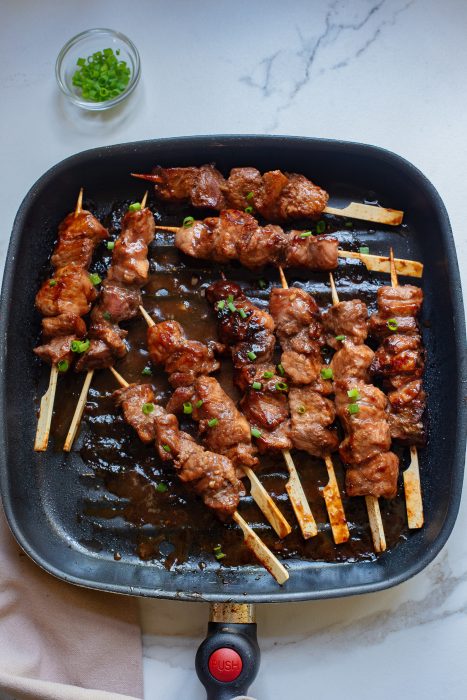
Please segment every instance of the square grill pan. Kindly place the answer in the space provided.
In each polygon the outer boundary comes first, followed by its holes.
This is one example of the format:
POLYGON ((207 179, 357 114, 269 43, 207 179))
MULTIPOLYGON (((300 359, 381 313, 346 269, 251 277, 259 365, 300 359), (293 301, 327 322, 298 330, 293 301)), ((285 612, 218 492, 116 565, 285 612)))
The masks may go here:
MULTIPOLYGON (((72 583, 118 593, 189 600, 255 602, 291 601, 341 596, 379 590, 398 584, 422 570, 444 546, 457 517, 463 477, 466 424, 465 385, 465 331, 460 282, 452 234, 446 210, 435 188, 414 166, 391 152, 361 144, 295 137, 269 136, 202 136, 138 142, 89 150, 66 159, 46 172, 28 192, 16 216, 6 263, 1 300, 0 389, 0 483, 6 515, 16 540, 35 562, 53 575, 72 583), (428 357, 425 382, 428 398, 429 441, 427 447, 419 452, 426 524, 422 530, 410 532, 385 553, 372 559, 334 563, 289 558, 290 580, 281 588, 261 567, 254 565, 222 570, 208 567, 203 571, 195 564, 177 572, 138 558, 133 551, 116 562, 112 554, 135 528, 122 520, 116 522, 104 548, 95 546, 88 520, 81 511, 86 489, 80 476, 86 471, 78 450, 67 456, 51 443, 46 453, 33 452, 36 421, 34 407, 47 385, 48 368, 34 361, 32 351, 38 337, 39 321, 33 302, 53 247, 58 224, 69 211, 80 187, 84 186, 97 217, 109 212, 116 201, 135 200, 145 187, 129 177, 129 172, 149 172, 154 165, 199 165, 213 161, 223 173, 241 165, 303 173, 330 192, 333 206, 344 206, 349 201, 378 200, 382 205, 406 211, 402 229, 362 224, 360 240, 375 253, 387 254, 391 244, 397 256, 423 261, 424 318, 428 323, 423 335, 428 357)), ((349 278, 341 266, 337 275, 342 299, 357 295, 365 282, 377 286, 388 283, 388 276, 365 273, 349 278)), ((326 276, 303 272, 293 278, 314 293, 326 291, 326 276)))

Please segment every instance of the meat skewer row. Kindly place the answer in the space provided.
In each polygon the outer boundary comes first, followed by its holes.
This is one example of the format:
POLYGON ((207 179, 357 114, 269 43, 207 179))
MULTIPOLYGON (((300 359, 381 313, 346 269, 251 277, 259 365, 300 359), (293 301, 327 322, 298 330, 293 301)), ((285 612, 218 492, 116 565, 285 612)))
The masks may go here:
POLYGON ((329 479, 323 490, 323 494, 335 543, 339 544, 348 541, 350 535, 330 452, 337 450, 338 440, 336 432, 329 427, 335 420, 334 403, 325 396, 333 391, 329 380, 325 379, 328 369, 323 367, 321 352, 323 329, 320 320, 318 307, 313 297, 299 288, 289 288, 283 270, 279 267, 282 288, 272 288, 270 300, 270 312, 276 325, 276 332, 283 350, 281 364, 286 374, 293 384, 289 391, 289 402, 291 414, 291 436, 294 447, 304 450, 313 456, 322 458, 325 462, 329 479))
POLYGON ((346 465, 346 489, 349 496, 364 496, 366 504, 375 552, 386 551, 386 542, 378 499, 381 495, 390 499, 396 495, 399 461, 396 455, 390 451, 391 439, 388 418, 388 402, 386 396, 377 388, 369 383, 369 369, 374 356, 373 352, 364 342, 368 332, 368 312, 365 304, 358 300, 339 302, 332 274, 330 276, 333 306, 322 314, 323 321, 328 334, 327 343, 337 351, 330 362, 334 378, 336 408, 338 416, 346 433, 346 437, 339 447, 340 457, 346 465))
POLYGON ((66 217, 59 226, 58 241, 51 259, 55 275, 50 279, 45 280, 36 296, 36 306, 43 315, 42 326, 45 343, 33 350, 37 355, 51 364, 51 370, 48 389, 41 400, 34 447, 34 451, 43 451, 47 449, 57 383, 58 373, 67 371, 73 359, 73 349, 82 345, 79 339, 86 335, 86 325, 82 317, 90 311, 92 301, 96 298, 96 292, 88 270, 95 249, 101 240, 108 236, 108 232, 92 214, 82 208, 83 191, 81 187, 75 210, 66 217))
MULTIPOLYGON (((267 264, 273 264, 285 267, 300 267, 316 271, 329 271, 337 268, 339 258, 359 259, 370 271, 390 273, 390 262, 388 257, 342 250, 338 249, 339 241, 335 237, 327 235, 312 235, 311 231, 294 230, 287 233, 280 226, 269 224, 261 227, 257 220, 247 212, 230 209, 221 211, 219 217, 209 217, 201 221, 196 221, 191 217, 187 217, 181 227, 156 225, 157 230, 175 232, 175 246, 191 257, 225 263, 237 260, 247 268, 256 269, 267 264)), ((396 259, 395 263, 399 273, 408 276, 421 277, 423 273, 423 265, 416 261, 396 259)))
MULTIPOLYGON (((370 333, 382 342, 375 354, 371 369, 376 376, 383 377, 387 386, 390 409, 389 422, 392 439, 410 447, 411 459, 410 465, 403 473, 405 496, 409 528, 414 529, 423 527, 424 520, 417 447, 425 444, 426 437, 423 421, 426 396, 422 386, 422 377, 424 362, 422 343, 417 319, 423 300, 423 290, 409 285, 399 286, 396 271, 392 265, 391 278, 391 287, 379 287, 378 292, 378 312, 370 318, 370 333)), ((392 248, 389 255, 393 259, 392 248)))
POLYGON ((251 443, 251 433, 249 424, 236 407, 234 402, 223 390, 217 380, 206 375, 219 369, 219 363, 215 360, 211 348, 201 342, 187 340, 180 324, 174 321, 166 321, 156 324, 141 305, 140 310, 148 325, 148 349, 153 364, 163 364, 175 391, 167 406, 169 412, 188 411, 195 421, 200 423, 203 440, 208 449, 227 456, 238 470, 250 480, 252 497, 280 538, 287 536, 291 531, 291 527, 252 469, 258 462, 254 448, 251 443))
POLYGON ((326 213, 396 226, 402 223, 403 212, 354 202, 342 209, 327 206, 329 197, 328 193, 301 174, 293 173, 283 173, 279 170, 268 171, 262 175, 256 168, 250 167, 233 168, 227 180, 213 165, 204 165, 200 167, 155 168, 152 174, 131 174, 135 177, 153 182, 156 196, 161 200, 171 202, 190 202, 192 206, 220 210, 227 208, 243 209, 247 207, 254 208, 265 219, 271 221, 287 221, 299 218, 317 219, 321 214, 326 213))
POLYGON ((119 324, 136 316, 141 302, 141 287, 147 283, 149 270, 148 247, 154 236, 154 219, 152 213, 146 206, 147 192, 140 203, 132 204, 122 220, 122 229, 118 238, 113 244, 112 260, 106 278, 102 283, 99 296, 92 309, 89 331, 89 348, 82 355, 76 366, 76 371, 86 371, 85 379, 64 446, 64 451, 70 451, 80 423, 95 369, 108 368, 115 360, 124 356, 128 350, 124 339, 127 333, 119 324))
POLYGON ((109 367, 122 388, 115 396, 117 402, 122 408, 125 420, 136 430, 140 438, 147 444, 155 442, 160 458, 164 461, 172 461, 180 480, 191 487, 202 499, 206 506, 213 510, 222 521, 232 518, 242 530, 246 545, 281 586, 290 578, 288 572, 237 511, 241 486, 231 461, 226 457, 204 449, 189 435, 179 429, 177 417, 155 404, 153 390, 148 384, 138 385, 130 385, 113 367, 109 367), (145 414, 142 409, 143 405, 151 405, 153 410, 145 414))
POLYGON ((276 375, 274 366, 271 362, 275 345, 274 322, 270 314, 261 310, 247 299, 238 285, 225 281, 213 283, 207 290, 206 296, 217 314, 219 338, 230 347, 234 366, 234 381, 244 393, 240 406, 249 423, 253 426, 252 431, 260 452, 270 451, 281 451, 290 474, 286 489, 303 536, 306 539, 318 535, 318 529, 290 452, 292 442, 289 435, 290 425, 288 402, 286 394, 287 387, 284 383, 282 377, 276 375))

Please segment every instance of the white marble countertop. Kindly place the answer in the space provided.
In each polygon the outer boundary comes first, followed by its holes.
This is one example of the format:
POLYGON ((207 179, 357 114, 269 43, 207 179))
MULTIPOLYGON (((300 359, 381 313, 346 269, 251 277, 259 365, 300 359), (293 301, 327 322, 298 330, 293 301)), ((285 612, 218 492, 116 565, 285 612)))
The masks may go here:
MULTIPOLYGON (((150 0, 65 3, 58 0, 3 0, 0 29, 0 57, 2 185, 0 203, 4 223, 0 232, 0 265, 1 269, 15 212, 28 189, 45 170, 64 157, 93 146, 172 135, 231 133, 276 133, 346 139, 379 145, 398 152, 419 167, 436 186, 448 209, 454 231, 464 284, 466 288, 467 258, 465 226, 467 71, 467 4, 462 0, 355 0, 327 2, 247 0, 228 1, 150 0), (63 104, 54 80, 54 62, 60 48, 72 35, 92 26, 110 26, 129 35, 141 51, 143 78, 130 107, 113 116, 83 115, 63 104)), ((257 606, 262 657, 260 675, 249 692, 260 700, 281 700, 287 696, 321 697, 334 700, 344 695, 362 700, 423 697, 460 700, 467 686, 465 643, 467 632, 467 504, 464 496, 458 520, 447 546, 426 570, 401 586, 381 593, 345 599, 296 604, 257 606)), ((194 673, 194 653, 207 628, 207 605, 144 600, 140 603, 144 636, 146 700, 202 699, 205 694, 194 673)))

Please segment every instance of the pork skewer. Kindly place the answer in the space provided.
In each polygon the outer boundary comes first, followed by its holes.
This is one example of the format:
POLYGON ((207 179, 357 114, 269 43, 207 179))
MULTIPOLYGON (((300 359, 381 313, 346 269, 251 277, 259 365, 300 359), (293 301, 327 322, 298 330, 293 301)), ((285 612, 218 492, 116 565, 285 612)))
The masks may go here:
MULTIPOLYGON (((372 459, 378 459, 377 448, 384 456, 384 447, 388 448, 390 444, 389 428, 382 419, 381 411, 374 415, 374 408, 379 402, 386 405, 384 394, 374 387, 369 387, 365 382, 369 366, 373 357, 373 352, 362 342, 366 336, 366 323, 367 311, 366 307, 352 309, 353 313, 354 334, 347 341, 345 336, 336 336, 333 345, 337 342, 343 342, 343 348, 335 354, 331 363, 336 381, 343 380, 344 387, 340 392, 336 391, 336 405, 343 404, 344 411, 339 412, 348 436, 339 448, 345 462, 352 464, 346 473, 347 489, 350 495, 364 495, 375 552, 381 553, 386 550, 386 541, 378 498, 365 492, 374 485, 375 474, 379 477, 379 469, 384 475, 388 472, 391 485, 386 495, 395 496, 398 461, 393 453, 387 465, 382 464, 373 468, 372 459), (384 432, 383 443, 373 450, 373 457, 361 460, 362 466, 366 463, 369 469, 359 467, 360 455, 356 466, 352 441, 352 415, 345 416, 345 404, 358 406, 357 400, 353 405, 348 403, 360 395, 360 391, 369 395, 363 397, 371 413, 369 417, 375 427, 377 419, 384 432), (349 390, 350 383, 356 385, 349 390), (344 447, 348 448, 345 455, 344 447), (346 357, 341 356, 345 351, 346 357), (353 381, 349 382, 349 376, 353 381)), ((337 308, 340 304, 332 273, 330 273, 330 280, 333 308, 337 308)), ((339 318, 330 315, 329 323, 331 332, 335 332, 335 321, 339 318)), ((361 457, 366 457, 363 446, 361 457)), ((326 322, 326 313, 323 318, 326 322)))
POLYGON ((279 170, 269 171, 262 175, 256 168, 248 167, 233 168, 227 180, 212 164, 199 167, 166 168, 158 167, 150 174, 132 174, 132 176, 153 182, 156 196, 163 201, 190 202, 192 206, 221 210, 227 208, 243 209, 247 207, 253 208, 265 219, 271 221, 286 221, 295 219, 310 218, 315 219, 325 213, 396 226, 402 223, 403 215, 402 211, 353 202, 343 209, 327 206, 329 197, 328 193, 301 174, 293 173, 283 173, 279 170))
MULTIPOLYGON (((209 217, 202 221, 196 221, 191 217, 186 217, 181 227, 156 225, 157 229, 175 233, 175 246, 188 256, 224 263, 237 260, 247 268, 256 269, 270 263, 286 267, 300 267, 316 271, 330 271, 338 268, 338 258, 358 259, 371 271, 390 273, 390 262, 388 257, 350 251, 338 250, 339 240, 332 235, 312 235, 311 231, 293 230, 287 233, 280 226, 268 224, 262 227, 253 216, 241 210, 223 210, 218 217, 209 217)), ((395 264, 399 273, 408 276, 421 277, 423 273, 423 265, 416 261, 396 259, 395 264)))
POLYGON ((82 209, 83 191, 81 187, 74 213, 68 215, 60 224, 59 229, 58 241, 51 259, 55 274, 51 279, 45 280, 36 296, 36 305, 43 315, 42 326, 46 342, 33 350, 39 357, 51 363, 49 386, 41 401, 34 447, 34 451, 45 451, 48 445, 58 374, 67 370, 72 362, 75 348, 80 351, 84 344, 78 340, 86 334, 86 326, 82 318, 89 310, 96 295, 93 283, 87 271, 91 262, 93 253, 99 242, 108 236, 108 232, 91 213, 82 209))
POLYGON ((316 316, 317 308, 312 297, 300 289, 290 290, 282 268, 278 267, 283 290, 276 289, 271 292, 270 311, 275 321, 278 336, 284 351, 281 362, 286 374, 300 387, 290 389, 289 402, 291 406, 292 424, 291 436, 295 447, 303 449, 313 455, 324 459, 329 479, 323 490, 323 494, 334 540, 337 545, 347 541, 350 535, 335 473, 331 452, 337 449, 338 442, 336 434, 328 427, 334 421, 335 415, 333 403, 326 398, 325 391, 320 390, 319 383, 325 390, 326 380, 321 380, 321 351, 319 345, 319 338, 322 334, 322 325, 316 316), (315 425, 310 425, 310 418, 315 418, 315 425), (309 404, 308 411, 304 407, 309 404))
MULTIPOLYGON (((178 476, 186 483, 191 482, 196 492, 201 495, 206 505, 212 509, 222 519, 232 518, 242 530, 246 546, 254 553, 258 560, 281 586, 290 578, 288 572, 238 512, 237 508, 240 486, 232 464, 228 458, 206 450, 196 443, 191 436, 179 430, 177 418, 155 404, 152 389, 147 385, 142 385, 144 396, 139 405, 151 404, 153 410, 146 416, 141 409, 135 420, 131 420, 132 397, 120 394, 119 401, 123 409, 125 420, 135 427, 140 437, 142 432, 141 419, 151 417, 154 422, 149 428, 146 421, 143 434, 146 444, 155 441, 161 458, 165 461, 169 460, 174 461, 178 476), (215 492, 215 485, 219 485, 221 489, 220 494, 215 492)), ((114 368, 109 367, 122 389, 134 388, 138 390, 138 386, 129 384, 114 368)))
POLYGON ((410 446, 411 464, 403 473, 406 505, 409 529, 417 529, 423 526, 424 520, 417 447, 425 443, 425 432, 422 418, 426 397, 423 389, 421 376, 424 363, 419 328, 416 320, 422 304, 423 295, 421 290, 410 285, 399 286, 391 248, 390 252, 391 264, 391 287, 379 287, 378 292, 378 313, 373 315, 370 321, 370 331, 383 343, 376 352, 372 367, 376 375, 385 378, 389 391, 388 395, 391 411, 389 422, 393 439, 410 446))
POLYGON ((140 204, 131 205, 122 222, 122 230, 118 238, 113 244, 112 261, 105 280, 102 284, 99 296, 92 309, 89 335, 91 339, 89 348, 77 364, 76 369, 80 371, 87 370, 85 379, 64 446, 64 451, 71 450, 83 413, 95 369, 109 367, 118 358, 123 357, 128 350, 123 340, 127 333, 119 327, 121 321, 130 319, 137 315, 141 299, 140 288, 147 282, 149 267, 147 256, 147 248, 154 235, 154 220, 150 210, 146 209, 147 191, 140 204))
POLYGON ((216 312, 218 320, 218 330, 221 340, 230 346, 234 367, 234 381, 240 389, 245 392, 240 404, 242 411, 252 426, 257 445, 260 451, 276 450, 282 453, 289 472, 289 479, 286 488, 304 539, 318 535, 318 529, 290 452, 292 445, 289 435, 290 424, 288 402, 286 394, 287 388, 281 377, 276 375, 274 366, 271 361, 275 345, 274 322, 271 316, 257 307, 246 298, 238 285, 225 281, 215 283, 208 288, 206 296, 216 312))
POLYGON ((206 375, 219 367, 218 363, 209 363, 209 349, 196 341, 187 341, 182 336, 182 330, 178 323, 171 321, 157 324, 141 305, 140 310, 148 326, 148 345, 151 359, 156 364, 164 364, 176 389, 166 408, 173 413, 175 405, 178 409, 188 406, 194 421, 202 421, 203 425, 209 427, 209 432, 205 436, 207 447, 230 458, 236 467, 248 477, 251 486, 250 494, 280 538, 287 536, 291 531, 291 527, 249 464, 254 465, 258 462, 251 441, 250 427, 233 402, 214 378, 206 375), (196 349, 201 350, 194 363, 190 363, 192 368, 196 361, 196 369, 190 369, 185 356, 195 357, 196 349), (163 339, 180 334, 180 342, 170 340, 164 348, 163 339), (198 390, 203 392, 203 399, 192 397, 198 390), (210 410, 209 417, 204 415, 209 405, 210 410), (200 356, 204 349, 205 353, 204 361, 200 356), (222 404, 222 411, 218 410, 222 404))

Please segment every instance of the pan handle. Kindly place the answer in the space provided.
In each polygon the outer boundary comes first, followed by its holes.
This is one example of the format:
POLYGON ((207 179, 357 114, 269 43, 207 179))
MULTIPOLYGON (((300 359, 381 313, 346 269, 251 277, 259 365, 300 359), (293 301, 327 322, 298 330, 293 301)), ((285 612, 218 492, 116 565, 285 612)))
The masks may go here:
POLYGON ((207 700, 229 700, 240 695, 246 695, 259 670, 260 654, 256 633, 256 626, 253 615, 253 606, 248 605, 222 604, 213 604, 211 608, 210 622, 208 624, 207 636, 200 646, 197 653, 195 663, 197 674, 201 682, 205 686, 207 693, 207 700))

